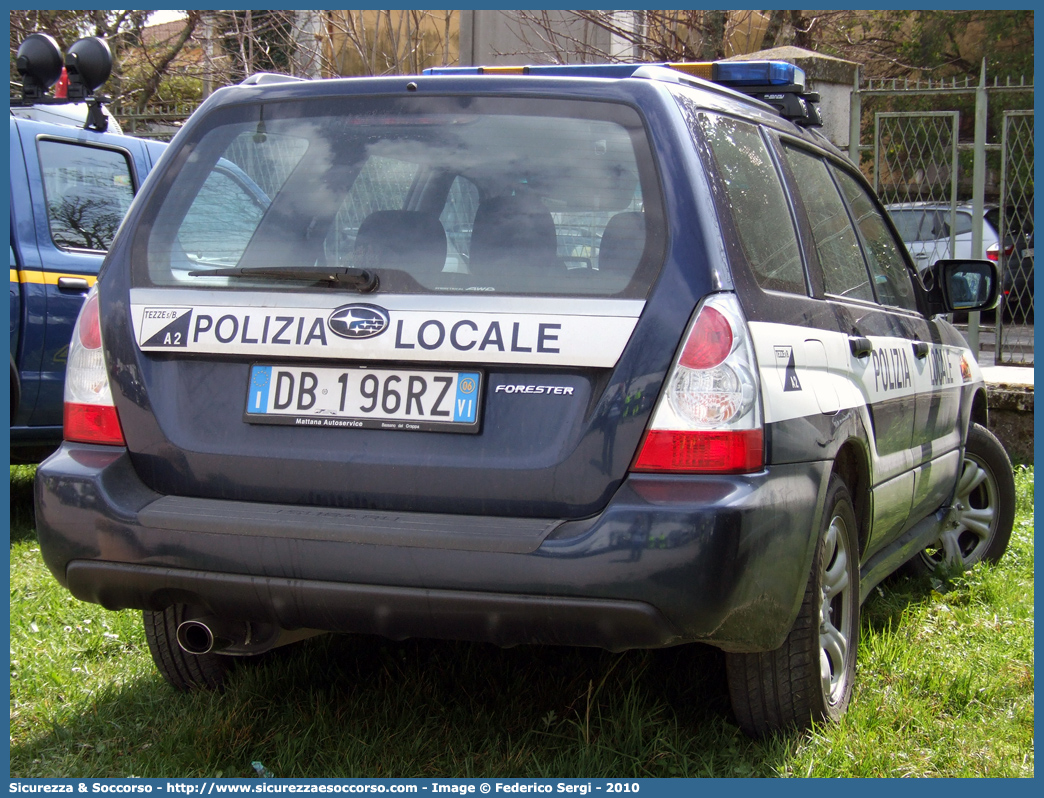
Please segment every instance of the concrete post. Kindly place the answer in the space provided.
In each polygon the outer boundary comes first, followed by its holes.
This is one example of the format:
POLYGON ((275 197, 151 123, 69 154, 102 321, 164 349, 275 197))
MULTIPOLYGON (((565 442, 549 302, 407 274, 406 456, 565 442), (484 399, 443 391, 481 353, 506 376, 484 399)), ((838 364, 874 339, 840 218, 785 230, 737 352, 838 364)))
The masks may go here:
POLYGON ((850 95, 850 109, 849 160, 859 169, 862 160, 859 152, 861 132, 861 97, 859 89, 860 77, 858 64, 854 71, 853 89, 850 95))
MULTIPOLYGON (((972 229, 972 257, 977 258, 981 257, 983 242, 983 218, 985 194, 987 122, 986 58, 982 62, 979 86, 976 91, 973 169, 973 195, 972 200, 973 212, 972 229)), ((968 344, 977 358, 979 354, 979 331, 980 314, 977 312, 969 314, 968 333, 968 344)))

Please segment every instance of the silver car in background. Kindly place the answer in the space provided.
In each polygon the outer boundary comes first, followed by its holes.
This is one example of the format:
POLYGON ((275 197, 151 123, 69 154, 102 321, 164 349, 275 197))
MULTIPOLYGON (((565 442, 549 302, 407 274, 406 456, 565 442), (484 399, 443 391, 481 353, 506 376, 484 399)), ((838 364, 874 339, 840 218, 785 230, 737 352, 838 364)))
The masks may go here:
POLYGON ((971 203, 958 204, 952 212, 949 203, 927 202, 887 204, 886 209, 911 255, 919 273, 941 259, 986 259, 988 248, 998 244, 999 207, 987 206, 984 210, 981 250, 972 252, 973 208, 971 203), (951 252, 951 237, 953 248, 951 252))

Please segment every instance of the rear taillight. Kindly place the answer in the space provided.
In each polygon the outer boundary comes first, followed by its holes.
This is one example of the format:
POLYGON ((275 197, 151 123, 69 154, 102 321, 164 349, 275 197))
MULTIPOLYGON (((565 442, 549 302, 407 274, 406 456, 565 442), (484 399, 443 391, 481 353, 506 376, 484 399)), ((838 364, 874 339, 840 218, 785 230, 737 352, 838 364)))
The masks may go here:
MULTIPOLYGON (((986 249, 986 257, 993 262, 999 262, 1000 250, 999 243, 995 243, 986 249)), ((1010 244, 1004 248, 1004 256, 1006 259, 1010 257, 1014 250, 1014 245, 1010 244)))
POLYGON ((99 307, 97 289, 93 288, 87 296, 76 323, 70 345, 65 381, 64 398, 64 439, 69 441, 123 446, 125 442, 116 408, 112 397, 102 349, 99 307))
POLYGON ((662 391, 632 470, 642 472, 703 473, 742 473, 760 470, 764 464, 764 446, 757 372, 750 334, 734 294, 716 294, 701 303, 662 391))
POLYGON ((685 431, 649 430, 634 470, 656 472, 726 473, 742 473, 760 470, 763 464, 763 433, 761 429, 753 430, 707 430, 685 431))

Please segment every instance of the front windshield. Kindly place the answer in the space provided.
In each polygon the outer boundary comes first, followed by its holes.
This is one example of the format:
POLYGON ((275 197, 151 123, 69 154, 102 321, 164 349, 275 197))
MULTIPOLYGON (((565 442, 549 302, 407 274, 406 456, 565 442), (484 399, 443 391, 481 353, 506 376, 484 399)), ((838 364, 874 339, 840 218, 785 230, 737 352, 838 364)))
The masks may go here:
MULTIPOLYGON (((135 284, 241 290, 266 284, 257 269, 293 276, 293 269, 364 269, 379 275, 380 290, 408 293, 451 291, 645 297, 662 257, 664 234, 659 192, 644 129, 636 111, 619 104, 473 97, 404 100, 350 98, 275 103, 222 109, 168 176, 169 185, 160 195, 147 244, 146 271, 135 273, 135 284), (247 272, 229 277, 230 268, 247 272)), ((311 290, 315 282, 293 280, 288 290, 311 290)))

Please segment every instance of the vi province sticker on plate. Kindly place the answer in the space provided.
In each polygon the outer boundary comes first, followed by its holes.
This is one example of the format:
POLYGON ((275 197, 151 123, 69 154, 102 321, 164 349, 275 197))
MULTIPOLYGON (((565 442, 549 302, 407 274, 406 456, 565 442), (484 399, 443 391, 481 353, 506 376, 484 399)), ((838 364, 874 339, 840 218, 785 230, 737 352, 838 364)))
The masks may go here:
POLYGON ((474 433, 479 430, 481 373, 403 369, 375 369, 359 367, 320 367, 254 364, 251 368, 244 419, 250 423, 304 426, 474 433))

